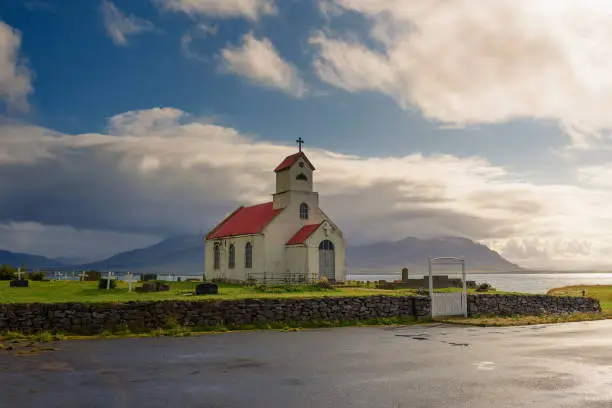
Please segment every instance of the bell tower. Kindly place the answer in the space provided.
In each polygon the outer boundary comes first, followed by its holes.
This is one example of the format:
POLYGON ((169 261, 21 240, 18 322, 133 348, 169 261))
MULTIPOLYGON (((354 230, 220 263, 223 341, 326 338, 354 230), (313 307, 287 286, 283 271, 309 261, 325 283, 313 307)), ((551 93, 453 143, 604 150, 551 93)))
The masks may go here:
POLYGON ((274 195, 274 208, 285 208, 291 200, 292 195, 317 195, 313 191, 313 177, 314 167, 302 150, 302 145, 304 142, 301 137, 296 140, 298 146, 298 152, 285 158, 275 169, 276 179, 276 191, 274 195))

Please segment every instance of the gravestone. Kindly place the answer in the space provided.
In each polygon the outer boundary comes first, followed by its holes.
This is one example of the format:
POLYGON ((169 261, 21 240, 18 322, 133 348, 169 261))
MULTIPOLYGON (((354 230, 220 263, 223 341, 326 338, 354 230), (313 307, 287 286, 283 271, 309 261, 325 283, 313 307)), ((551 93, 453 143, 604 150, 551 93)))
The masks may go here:
POLYGON ((135 288, 136 292, 142 292, 146 293, 155 292, 162 292, 169 291, 170 289, 170 285, 162 283, 163 282, 146 282, 148 283, 143 283, 142 287, 135 288))
POLYGON ((196 295, 218 294, 218 287, 216 284, 212 283, 203 283, 196 286, 196 290, 195 291, 196 295))
POLYGON ((157 280, 157 275, 155 274, 142 274, 141 277, 142 281, 146 282, 147 281, 153 280, 157 280))
POLYGON ((97 271, 87 271, 86 273, 85 271, 85 276, 83 280, 86 281, 99 281, 102 277, 102 276, 101 272, 97 271))
POLYGON ((16 279, 10 281, 10 287, 28 287, 29 285, 29 281, 24 279, 16 279))
POLYGON ((150 292, 156 292, 157 290, 157 285, 154 281, 153 283, 144 283, 142 287, 142 291, 147 293, 150 292))
POLYGON ((403 281, 401 282, 407 282, 409 278, 408 273, 408 268, 403 268, 401 271, 402 276, 401 280, 403 281))

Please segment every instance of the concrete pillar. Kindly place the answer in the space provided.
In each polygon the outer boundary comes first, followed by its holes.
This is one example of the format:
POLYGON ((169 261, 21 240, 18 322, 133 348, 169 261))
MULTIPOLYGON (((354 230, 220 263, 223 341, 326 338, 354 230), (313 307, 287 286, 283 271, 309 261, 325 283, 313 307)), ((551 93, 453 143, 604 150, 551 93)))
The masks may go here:
POLYGON ((402 279, 401 277, 402 282, 407 282, 409 278, 408 277, 408 268, 403 268, 401 271, 402 275, 402 279))

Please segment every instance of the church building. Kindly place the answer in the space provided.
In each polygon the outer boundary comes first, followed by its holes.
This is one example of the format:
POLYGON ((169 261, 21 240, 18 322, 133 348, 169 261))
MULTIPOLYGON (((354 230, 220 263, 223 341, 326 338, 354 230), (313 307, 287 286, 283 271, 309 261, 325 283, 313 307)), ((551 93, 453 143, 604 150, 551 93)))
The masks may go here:
POLYGON ((297 140, 299 151, 285 158, 274 170, 276 177, 276 190, 270 202, 251 206, 241 206, 223 220, 206 235, 205 242, 205 277, 210 278, 220 278, 232 281, 243 281, 250 278, 261 282, 265 279, 277 281, 284 278, 315 281, 324 277, 331 281, 344 281, 346 276, 346 247, 342 232, 320 207, 318 193, 313 191, 313 173, 315 168, 301 149, 302 139, 297 140))

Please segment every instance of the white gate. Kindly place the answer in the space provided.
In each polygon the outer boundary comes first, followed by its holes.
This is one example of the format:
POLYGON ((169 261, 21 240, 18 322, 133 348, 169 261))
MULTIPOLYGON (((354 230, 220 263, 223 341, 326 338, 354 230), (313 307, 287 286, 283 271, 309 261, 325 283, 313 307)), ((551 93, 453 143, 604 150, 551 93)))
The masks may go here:
POLYGON ((434 293, 432 297, 432 317, 439 316, 446 316, 459 315, 463 314, 463 294, 460 292, 455 292, 451 293, 434 293))
POLYGON ((431 309, 432 317, 441 316, 463 315, 467 318, 467 292, 466 281, 465 262, 463 258, 445 257, 433 258, 429 257, 429 290, 431 302, 431 309), (462 290, 459 292, 435 293, 433 285, 433 265, 461 265, 461 270, 462 290))

